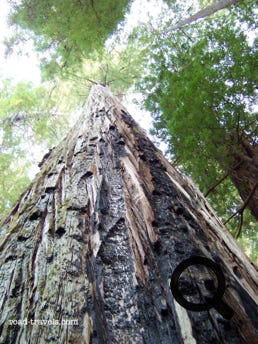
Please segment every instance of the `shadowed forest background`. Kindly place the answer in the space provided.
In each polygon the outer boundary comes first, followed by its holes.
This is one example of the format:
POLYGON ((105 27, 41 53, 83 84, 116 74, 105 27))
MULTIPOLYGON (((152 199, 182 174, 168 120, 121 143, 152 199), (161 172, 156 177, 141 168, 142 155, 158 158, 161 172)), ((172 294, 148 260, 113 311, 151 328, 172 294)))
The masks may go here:
POLYGON ((212 1, 156 1, 98 0, 64 1, 52 0, 8 0, 10 10, 8 22, 11 29, 5 37, 6 59, 15 54, 22 55, 28 45, 34 47, 34 52, 39 60, 42 80, 40 85, 27 82, 17 82, 1 74, 0 89, 0 208, 3 219, 37 171, 35 166, 47 150, 60 142, 75 122, 84 104, 91 85, 97 83, 108 85, 123 102, 133 101, 141 119, 141 125, 145 127, 144 117, 151 113, 152 119, 150 134, 153 141, 165 148, 166 154, 173 165, 192 178, 207 198, 228 229, 253 261, 257 261, 258 182, 257 117, 257 41, 255 37, 257 12, 254 1, 216 1, 221 5, 216 7, 212 1))

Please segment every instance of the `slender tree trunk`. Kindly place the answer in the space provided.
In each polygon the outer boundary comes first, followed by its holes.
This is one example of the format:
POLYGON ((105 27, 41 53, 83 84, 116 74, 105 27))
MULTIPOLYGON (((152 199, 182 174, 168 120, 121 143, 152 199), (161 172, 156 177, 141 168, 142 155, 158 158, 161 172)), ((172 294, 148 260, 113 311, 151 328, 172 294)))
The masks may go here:
POLYGON ((165 32, 162 33, 165 34, 169 33, 186 25, 188 25, 200 19, 204 18, 217 12, 238 2, 240 0, 219 0, 199 11, 193 15, 179 22, 175 25, 165 32))
MULTIPOLYGON (((0 238, 0 343, 123 343, 174 344, 187 343, 254 343, 257 339, 257 271, 240 249, 195 186, 176 171, 150 141, 142 130, 107 88, 97 85, 92 88, 84 113, 70 134, 42 160, 40 172, 2 224, 0 238), (215 307, 204 311, 191 311, 180 305, 174 298, 170 288, 170 280, 174 271, 183 260, 196 255, 208 258, 219 265, 226 279, 226 290, 222 300, 215 307), (225 307, 231 307, 231 316, 226 315, 225 307)), ((205 267, 195 273, 192 266, 192 275, 187 274, 180 283, 184 291, 195 303, 207 291, 216 288, 216 281, 209 277, 205 267)))

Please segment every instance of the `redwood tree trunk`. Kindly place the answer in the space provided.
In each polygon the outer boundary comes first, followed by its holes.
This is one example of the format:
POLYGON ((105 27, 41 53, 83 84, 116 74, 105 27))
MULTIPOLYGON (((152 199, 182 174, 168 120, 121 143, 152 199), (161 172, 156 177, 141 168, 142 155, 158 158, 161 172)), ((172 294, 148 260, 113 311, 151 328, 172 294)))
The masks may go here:
MULTIPOLYGON (((176 171, 155 147, 119 102, 115 99, 107 88, 97 85, 92 88, 84 113, 70 134, 45 157, 39 173, 2 224, 0 240, 0 343, 146 343, 150 344, 167 343, 254 343, 257 339, 257 286, 255 282, 257 271, 240 249, 195 186, 176 171), (225 275, 227 287, 221 305, 205 311, 189 311, 176 301, 171 292, 170 281, 173 272, 183 260, 196 255, 208 258, 219 265, 225 275), (221 309, 226 305, 231 308, 232 315, 228 317, 221 309), (45 326, 41 320, 49 321, 45 326)), ((196 303, 205 291, 213 289, 213 279, 204 268, 192 273, 190 281, 188 274, 181 283, 183 289, 196 303)))

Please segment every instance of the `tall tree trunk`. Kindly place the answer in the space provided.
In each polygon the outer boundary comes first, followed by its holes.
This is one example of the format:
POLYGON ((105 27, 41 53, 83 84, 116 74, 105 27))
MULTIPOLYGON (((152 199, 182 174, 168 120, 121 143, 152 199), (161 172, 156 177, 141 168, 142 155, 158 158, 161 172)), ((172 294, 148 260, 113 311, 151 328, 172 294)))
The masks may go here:
POLYGON ((229 168, 230 172, 230 176, 233 183, 237 189, 244 203, 243 206, 249 208, 250 212, 256 219, 258 222, 258 152, 257 148, 253 147, 247 140, 243 139, 238 141, 238 150, 236 153, 235 149, 229 148, 230 160, 232 161, 229 168))
POLYGON ((217 12, 238 2, 240 0, 219 0, 201 10, 189 17, 179 22, 175 25, 163 33, 163 34, 167 34, 186 25, 188 25, 200 19, 204 18, 213 14, 217 12))
MULTIPOLYGON (((42 160, 40 172, 2 224, 0 243, 0 343, 147 343, 151 344, 164 343, 254 343, 257 339, 257 271, 240 249, 195 186, 176 171, 150 141, 142 130, 107 88, 97 85, 92 88, 84 113, 69 135, 42 160), (180 305, 171 293, 170 280, 181 262, 195 255, 205 257, 218 264, 226 278, 226 289, 223 299, 212 308, 204 311, 191 311, 180 305)), ((202 264, 202 268, 192 267, 191 280, 188 273, 181 282, 180 287, 195 302, 210 290, 215 290, 218 282, 208 275, 208 270, 202 264)))

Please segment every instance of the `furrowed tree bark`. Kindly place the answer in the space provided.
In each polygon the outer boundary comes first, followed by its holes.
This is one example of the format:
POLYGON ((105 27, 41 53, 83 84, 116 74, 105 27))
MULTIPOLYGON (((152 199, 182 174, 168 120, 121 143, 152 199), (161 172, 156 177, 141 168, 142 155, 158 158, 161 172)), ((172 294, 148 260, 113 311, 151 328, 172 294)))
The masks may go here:
MULTIPOLYGON (((40 172, 27 190, 23 193, 7 218, 3 221, 0 236, 0 343, 154 343, 255 343, 257 336, 257 271, 234 241, 196 187, 173 168, 107 88, 95 84, 92 89, 80 120, 68 136, 43 159, 40 172), (170 281, 173 271, 183 260, 196 255, 209 258, 220 266, 226 278, 227 285, 223 300, 234 312, 233 317, 226 319, 215 309, 195 312, 183 308, 173 297, 170 287, 170 281), (49 320, 48 324, 42 324, 42 320, 49 320)), ((182 282, 183 290, 197 302, 195 283, 199 283, 199 291, 204 291, 202 281, 197 281, 200 276, 206 276, 207 271, 200 270, 193 278, 182 282)), ((205 277, 204 285, 211 285, 213 280, 205 277)))

